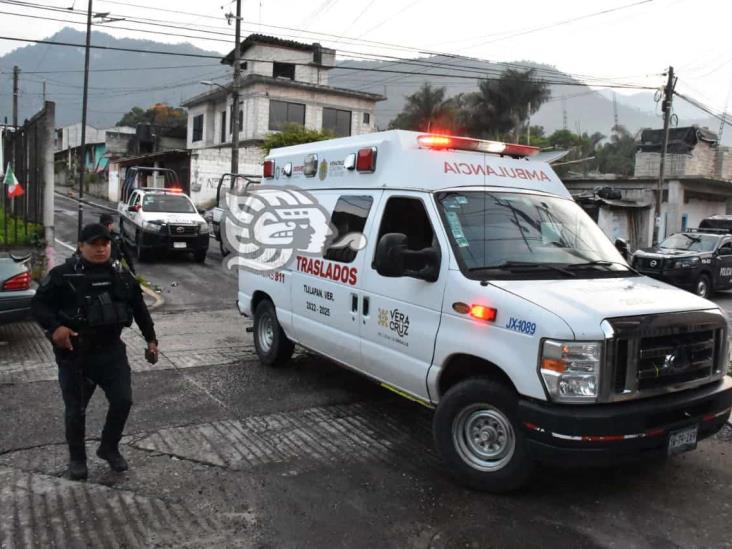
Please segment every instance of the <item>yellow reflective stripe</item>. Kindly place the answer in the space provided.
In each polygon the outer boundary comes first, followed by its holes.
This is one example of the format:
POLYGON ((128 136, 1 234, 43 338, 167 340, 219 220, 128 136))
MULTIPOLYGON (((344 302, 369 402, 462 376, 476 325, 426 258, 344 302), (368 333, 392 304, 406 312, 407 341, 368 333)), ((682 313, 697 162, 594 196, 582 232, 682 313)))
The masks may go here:
POLYGON ((430 409, 434 409, 434 406, 429 402, 420 398, 414 396, 386 383, 381 383, 381 386, 386 389, 406 399, 417 403, 430 409))

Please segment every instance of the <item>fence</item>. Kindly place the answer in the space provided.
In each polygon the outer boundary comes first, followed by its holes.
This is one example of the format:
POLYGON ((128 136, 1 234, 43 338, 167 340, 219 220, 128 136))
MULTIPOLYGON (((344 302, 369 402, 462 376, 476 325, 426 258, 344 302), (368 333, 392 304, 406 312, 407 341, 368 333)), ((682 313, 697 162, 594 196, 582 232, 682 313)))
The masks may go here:
POLYGON ((2 191, 2 203, 0 225, 0 241, 6 249, 19 246, 29 246, 44 239, 44 212, 44 198, 53 187, 53 157, 55 105, 51 102, 46 102, 44 108, 18 128, 6 127, 3 133, 3 161, 2 172, 11 165, 17 179, 25 192, 21 197, 9 198, 5 185, 2 191))

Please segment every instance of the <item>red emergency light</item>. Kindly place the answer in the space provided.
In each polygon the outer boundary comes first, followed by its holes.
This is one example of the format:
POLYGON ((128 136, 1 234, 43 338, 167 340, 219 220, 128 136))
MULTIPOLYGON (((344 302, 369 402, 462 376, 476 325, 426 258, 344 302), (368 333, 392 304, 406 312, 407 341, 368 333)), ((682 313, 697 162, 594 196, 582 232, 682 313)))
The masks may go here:
POLYGON ((461 150, 506 155, 514 157, 522 157, 533 156, 539 152, 539 148, 527 145, 515 144, 461 137, 451 136, 436 134, 424 134, 417 137, 418 146, 422 148, 437 150, 461 150))
POLYGON ((263 164, 263 177, 266 178, 273 178, 274 176, 274 161, 272 160, 265 160, 263 164))
POLYGON ((377 151, 376 147, 370 147, 368 148, 360 149, 357 154, 356 163, 356 170, 360 172, 365 172, 369 173, 375 171, 377 151))

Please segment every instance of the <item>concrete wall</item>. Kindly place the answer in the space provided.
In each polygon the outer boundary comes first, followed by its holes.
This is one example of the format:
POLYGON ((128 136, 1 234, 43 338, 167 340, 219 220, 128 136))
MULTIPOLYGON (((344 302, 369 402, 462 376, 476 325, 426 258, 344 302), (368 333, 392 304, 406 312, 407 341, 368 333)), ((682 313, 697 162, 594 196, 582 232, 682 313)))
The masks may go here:
MULTIPOLYGON (((703 142, 699 142, 689 154, 667 154, 665 162, 665 173, 667 177, 690 175, 692 176, 715 177, 716 168, 716 149, 703 142)), ((637 151, 635 159, 634 175, 641 177, 658 177, 660 170, 660 153, 637 151)))
MULTIPOLYGON (((240 140, 264 139, 269 132, 269 119, 270 99, 305 104, 305 125, 308 129, 322 130, 323 108, 334 108, 352 111, 351 132, 353 136, 375 131, 374 101, 334 93, 326 90, 320 91, 259 83, 242 90, 240 97, 243 114, 243 126, 239 135, 240 140), (370 123, 364 123, 364 113, 369 115, 370 123)), ((188 112, 187 146, 191 151, 221 144, 221 111, 227 110, 227 127, 230 123, 230 109, 232 102, 230 97, 225 100, 218 100, 191 107, 188 112), (204 123, 203 140, 196 142, 192 141, 194 116, 204 114, 204 123)), ((231 137, 227 130, 226 143, 230 143, 231 137)))
MULTIPOLYGON (((273 77, 273 62, 296 63, 295 72, 295 80, 302 82, 324 85, 328 84, 328 71, 313 64, 313 52, 290 49, 272 45, 256 44, 245 53, 244 57, 247 61, 247 69, 242 71, 242 75, 251 74, 256 74, 273 77), (256 60, 267 60, 265 61, 254 61, 256 60)), ((329 57, 324 55, 323 64, 329 63, 329 57)))
MULTIPOLYGON (((190 196, 198 208, 206 208, 214 205, 217 187, 222 174, 230 172, 231 158, 231 149, 227 147, 213 147, 192 152, 191 159, 191 191, 190 196)), ((242 147, 239 153, 239 173, 251 175, 261 175, 264 152, 256 146, 242 147)))

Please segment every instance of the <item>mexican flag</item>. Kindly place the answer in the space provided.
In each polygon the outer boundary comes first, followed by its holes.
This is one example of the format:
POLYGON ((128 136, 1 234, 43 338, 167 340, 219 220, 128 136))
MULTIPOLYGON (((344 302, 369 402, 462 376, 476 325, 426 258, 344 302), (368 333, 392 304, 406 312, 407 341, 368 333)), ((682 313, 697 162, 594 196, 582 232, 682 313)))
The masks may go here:
POLYGON ((7 197, 12 199, 23 195, 25 192, 15 176, 14 172, 10 163, 8 163, 4 179, 4 184, 6 188, 7 197))

